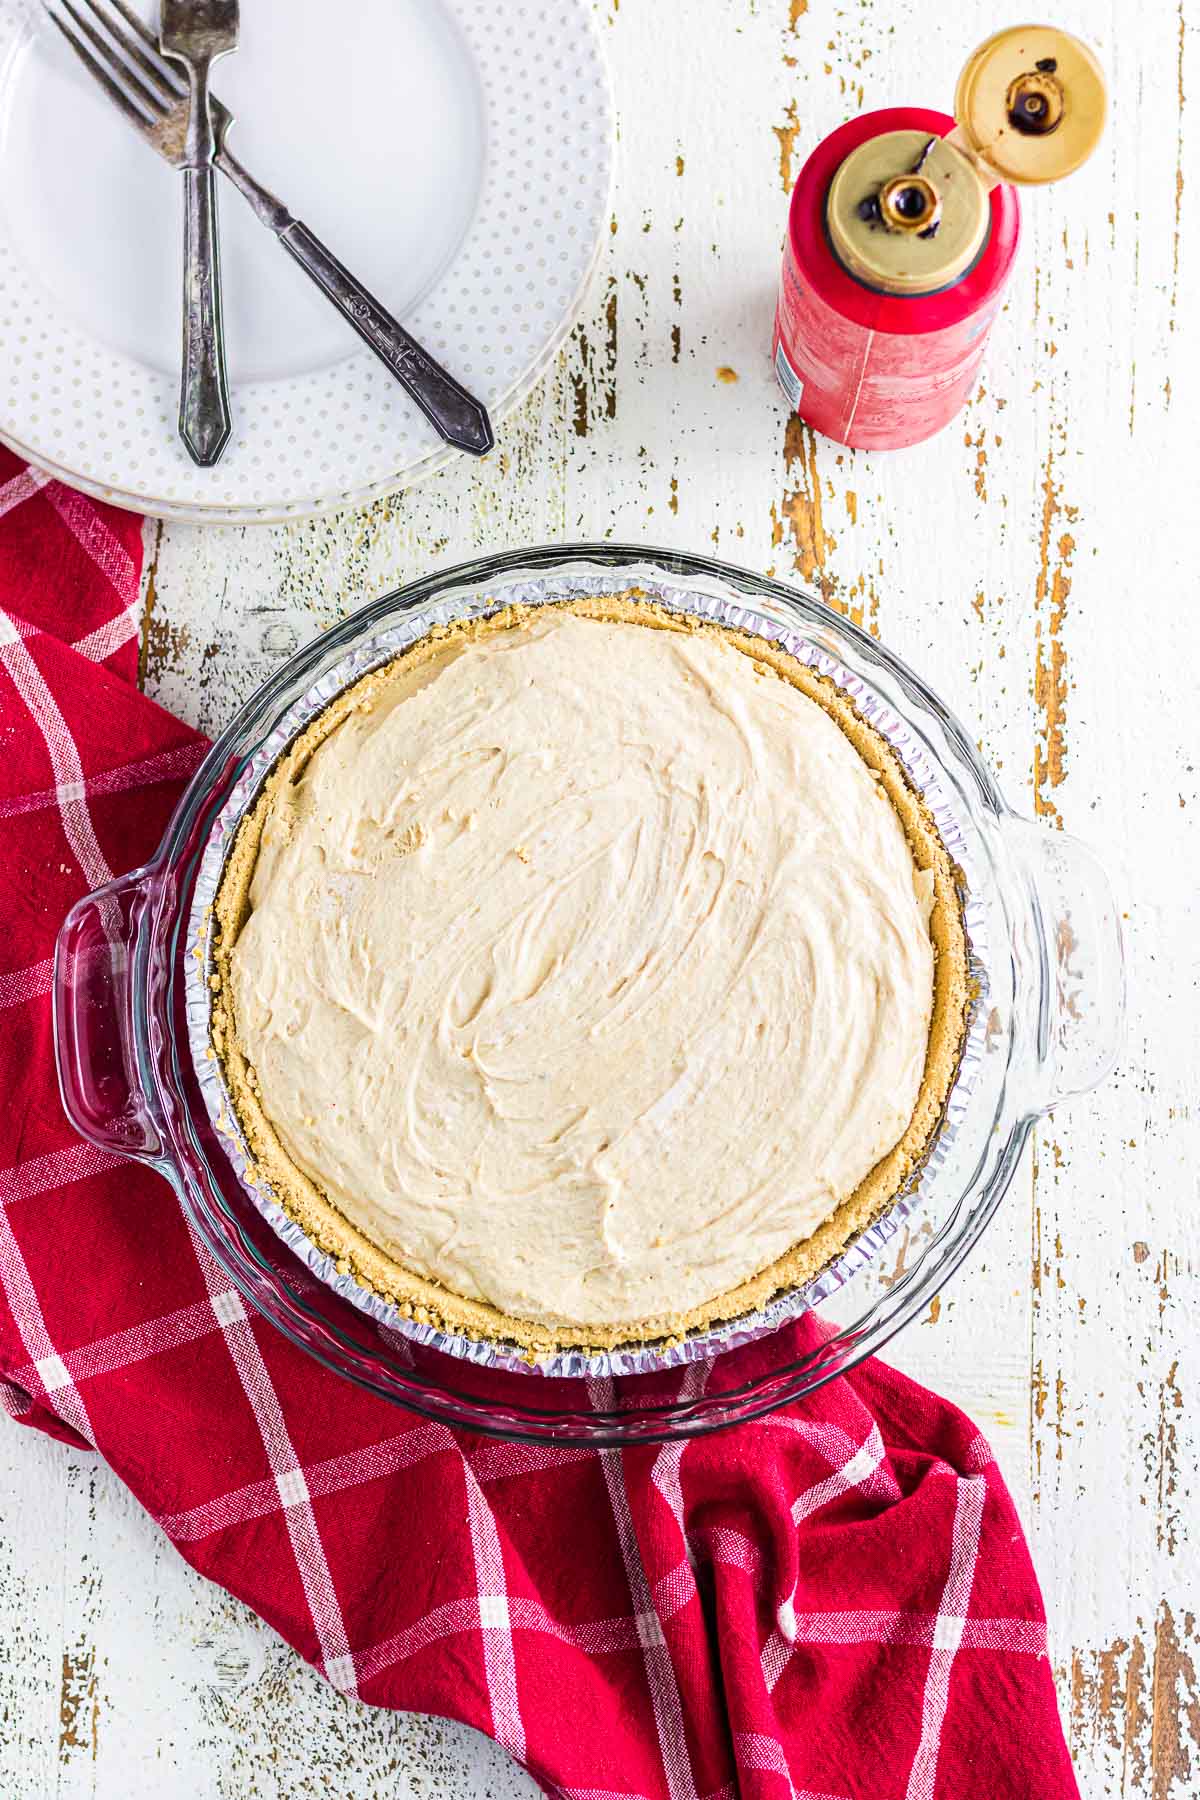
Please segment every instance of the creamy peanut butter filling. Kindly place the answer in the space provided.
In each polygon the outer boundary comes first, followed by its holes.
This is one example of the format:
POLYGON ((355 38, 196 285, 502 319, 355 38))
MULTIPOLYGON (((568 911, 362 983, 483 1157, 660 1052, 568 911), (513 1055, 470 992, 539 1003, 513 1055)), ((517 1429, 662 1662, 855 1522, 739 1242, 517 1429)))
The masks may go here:
POLYGON ((685 1315, 752 1278, 818 1229, 906 1132, 922 1085, 934 998, 933 875, 920 872, 884 785, 822 705, 712 631, 679 633, 552 610, 511 631, 448 637, 435 656, 395 665, 275 789, 264 817, 244 920, 226 960, 239 1048, 259 1107, 289 1159, 365 1237, 414 1274, 519 1320, 613 1330, 632 1321, 685 1315))

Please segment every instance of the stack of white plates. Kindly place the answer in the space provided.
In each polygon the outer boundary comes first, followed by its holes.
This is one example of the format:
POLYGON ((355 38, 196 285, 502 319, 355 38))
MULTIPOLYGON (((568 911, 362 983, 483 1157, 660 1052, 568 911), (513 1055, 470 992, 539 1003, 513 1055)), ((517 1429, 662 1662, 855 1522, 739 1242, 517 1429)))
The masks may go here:
MULTIPOLYGON (((149 150, 94 84, 34 0, 0 0, 0 437, 19 453, 75 486, 115 503, 173 519, 243 523, 322 513, 412 484, 454 456, 371 352, 366 349, 226 182, 219 192, 225 312, 234 433, 217 468, 196 468, 176 436, 182 254, 179 176, 149 150)), ((214 89, 236 115, 229 146, 462 382, 485 402, 496 425, 543 374, 577 317, 609 217, 613 111, 601 49, 584 0, 359 0, 332 10, 324 0, 258 0, 243 7, 241 48, 215 69, 214 89)))

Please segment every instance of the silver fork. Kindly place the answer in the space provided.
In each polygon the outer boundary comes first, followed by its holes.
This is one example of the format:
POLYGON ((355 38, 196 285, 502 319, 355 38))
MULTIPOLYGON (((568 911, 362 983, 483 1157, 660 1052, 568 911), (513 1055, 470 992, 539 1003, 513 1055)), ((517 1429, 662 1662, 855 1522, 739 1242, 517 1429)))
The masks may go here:
MULTIPOLYGON (((213 165, 237 187, 260 219, 397 379, 446 442, 469 453, 483 456, 493 447, 494 437, 487 409, 419 344, 283 203, 259 183, 226 148, 225 138, 234 116, 214 95, 208 97, 215 148, 213 165)), ((188 107, 188 89, 160 53, 157 38, 124 0, 41 0, 47 14, 102 89, 152 148, 177 170, 185 166, 188 107)))

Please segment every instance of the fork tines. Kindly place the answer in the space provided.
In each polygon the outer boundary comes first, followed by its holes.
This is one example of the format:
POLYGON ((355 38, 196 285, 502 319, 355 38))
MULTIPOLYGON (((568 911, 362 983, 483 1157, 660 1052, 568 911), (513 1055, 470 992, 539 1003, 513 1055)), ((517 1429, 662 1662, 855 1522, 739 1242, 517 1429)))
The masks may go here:
POLYGON ((168 109, 187 97, 187 89, 181 77, 161 55, 155 35, 124 0, 80 0, 80 7, 71 0, 42 0, 48 16, 111 99, 141 128, 156 124, 168 109))

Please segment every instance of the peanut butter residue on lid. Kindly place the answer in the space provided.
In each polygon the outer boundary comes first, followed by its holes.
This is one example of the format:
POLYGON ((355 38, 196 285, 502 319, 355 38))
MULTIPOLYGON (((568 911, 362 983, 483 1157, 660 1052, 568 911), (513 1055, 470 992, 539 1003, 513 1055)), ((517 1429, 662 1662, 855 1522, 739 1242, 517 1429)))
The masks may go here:
POLYGON ((1075 171, 1094 151, 1103 132, 1107 105, 1105 76, 1096 58, 1084 43, 1064 31, 1045 26, 1022 26, 999 32, 974 52, 959 77, 954 106, 957 129, 951 140, 974 159, 984 180, 1031 184, 1050 183, 1075 171))

